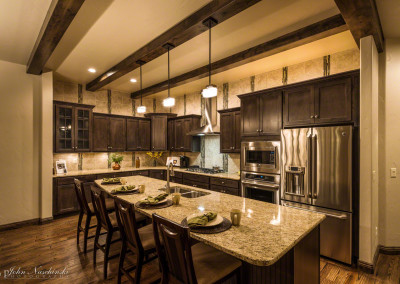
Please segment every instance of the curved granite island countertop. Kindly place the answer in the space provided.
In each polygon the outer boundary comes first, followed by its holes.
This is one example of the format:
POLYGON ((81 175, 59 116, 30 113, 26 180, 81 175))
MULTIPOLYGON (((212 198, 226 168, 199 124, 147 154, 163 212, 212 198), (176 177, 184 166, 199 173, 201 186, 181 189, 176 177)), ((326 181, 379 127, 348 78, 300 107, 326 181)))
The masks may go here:
MULTIPOLYGON (((230 219, 230 209, 242 209, 242 219, 239 227, 232 226, 229 230, 216 234, 205 234, 191 233, 191 237, 198 240, 256 266, 268 266, 272 265, 293 248, 325 219, 325 215, 307 211, 290 208, 254 200, 206 190, 201 190, 197 188, 171 183, 171 186, 178 186, 192 189, 194 191, 203 191, 211 194, 196 198, 187 198, 181 197, 180 205, 159 209, 136 209, 142 213, 151 217, 152 213, 156 213, 175 222, 179 223, 189 215, 204 210, 217 212, 226 218, 230 219)), ((145 184, 146 190, 144 194, 119 195, 117 196, 133 204, 149 195, 155 196, 163 192, 158 189, 165 186, 166 182, 151 178, 140 176, 124 177, 129 185, 145 184)), ((101 180, 97 180, 96 185, 108 192, 119 186, 113 185, 101 185, 101 180)))

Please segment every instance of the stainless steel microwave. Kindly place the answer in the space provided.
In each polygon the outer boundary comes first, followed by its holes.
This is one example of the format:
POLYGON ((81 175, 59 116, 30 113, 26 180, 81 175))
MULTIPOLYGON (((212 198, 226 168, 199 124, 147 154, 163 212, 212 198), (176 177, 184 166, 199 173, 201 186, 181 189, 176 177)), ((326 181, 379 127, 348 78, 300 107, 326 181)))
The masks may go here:
POLYGON ((241 142, 241 171, 247 171, 261 173, 269 173, 280 174, 280 141, 262 141, 246 142, 241 142))

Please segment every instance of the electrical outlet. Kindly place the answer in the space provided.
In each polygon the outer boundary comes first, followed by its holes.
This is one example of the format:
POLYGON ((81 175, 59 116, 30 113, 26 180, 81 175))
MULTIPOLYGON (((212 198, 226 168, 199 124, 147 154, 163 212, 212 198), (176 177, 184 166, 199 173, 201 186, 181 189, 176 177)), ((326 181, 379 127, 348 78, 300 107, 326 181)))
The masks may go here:
POLYGON ((391 178, 396 178, 397 174, 397 168, 391 168, 390 170, 390 174, 391 178))

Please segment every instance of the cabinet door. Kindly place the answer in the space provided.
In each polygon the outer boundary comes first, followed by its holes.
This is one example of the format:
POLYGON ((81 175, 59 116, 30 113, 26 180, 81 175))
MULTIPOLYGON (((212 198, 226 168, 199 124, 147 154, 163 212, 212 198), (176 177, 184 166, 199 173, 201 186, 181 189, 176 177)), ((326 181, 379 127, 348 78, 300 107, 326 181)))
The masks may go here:
POLYGON ((152 143, 152 151, 163 151, 167 150, 167 116, 153 116, 151 121, 152 125, 151 127, 152 129, 152 139, 151 137, 152 143))
POLYGON ((279 135, 282 127, 282 96, 280 91, 269 93, 260 95, 260 135, 279 135))
POLYGON ((321 123, 340 122, 351 121, 352 117, 351 96, 351 78, 344 78, 342 79, 332 80, 325 82, 320 83, 315 86, 315 123, 321 123))
POLYGON ((125 151, 126 149, 126 120, 125 118, 115 117, 110 117, 109 119, 110 123, 109 130, 110 151, 125 151))
POLYGON ((75 147, 74 142, 74 127, 75 129, 74 120, 74 108, 71 106, 66 106, 56 105, 55 108, 55 152, 73 152, 75 147))
POLYGON ((169 120, 168 123, 168 149, 172 151, 176 150, 175 149, 175 120, 169 120))
POLYGON ((192 127, 192 118, 186 118, 184 119, 183 120, 183 126, 182 124, 183 132, 182 138, 183 142, 183 151, 187 151, 188 152, 192 150, 192 136, 186 134, 189 133, 191 131, 192 127))
POLYGON ((235 122, 235 117, 234 112, 228 112, 226 113, 221 113, 220 118, 220 152, 224 153, 228 153, 233 151, 233 149, 235 146, 235 130, 234 128, 236 123, 235 122))
POLYGON ((184 143, 183 134, 184 136, 183 127, 183 119, 178 119, 176 120, 175 121, 175 150, 178 151, 183 151, 184 147, 184 143))
POLYGON ((139 121, 140 120, 127 118, 126 123, 126 149, 129 151, 135 151, 139 150, 139 121))
POLYGON ((164 170, 150 170, 149 177, 161 180, 165 180, 165 177, 164 170))
POLYGON ((138 137, 139 135, 139 141, 138 146, 139 144, 139 150, 144 151, 149 151, 151 147, 150 148, 151 142, 151 138, 150 140, 151 134, 151 125, 150 120, 139 120, 139 132, 138 137))
POLYGON ((79 206, 76 195, 74 187, 74 184, 68 184, 66 185, 61 185, 57 186, 56 203, 57 204, 56 209, 57 207, 55 214, 60 214, 77 211, 79 210, 79 206))
POLYGON ((75 151, 82 152, 87 152, 91 151, 92 147, 92 138, 91 140, 92 132, 92 110, 87 108, 75 107, 75 116, 74 114, 75 122, 75 151))
POLYGON ((95 114, 93 116, 93 151, 100 151, 104 152, 108 151, 109 141, 109 118, 105 116, 99 116, 95 114))
POLYGON ((284 126, 301 126, 310 124, 314 123, 314 101, 313 86, 303 86, 299 87, 295 87, 288 89, 284 93, 284 126))
POLYGON ((235 140, 233 147, 234 145, 234 152, 239 152, 240 154, 241 144, 241 112, 239 111, 235 111, 234 114, 234 135, 235 137, 234 142, 235 140))
POLYGON ((242 120, 241 135, 244 136, 258 136, 259 134, 258 129, 259 131, 259 101, 258 97, 250 96, 251 97, 246 97, 241 99, 241 114, 242 120))

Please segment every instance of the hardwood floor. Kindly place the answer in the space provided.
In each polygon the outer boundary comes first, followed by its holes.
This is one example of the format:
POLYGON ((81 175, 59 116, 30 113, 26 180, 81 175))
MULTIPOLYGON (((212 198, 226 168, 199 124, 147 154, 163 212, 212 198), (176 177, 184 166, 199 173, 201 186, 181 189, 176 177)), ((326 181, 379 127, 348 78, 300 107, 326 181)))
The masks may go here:
MULTIPOLYGON (((82 251, 82 244, 77 248, 76 241, 76 231, 77 215, 55 220, 47 224, 26 226, 22 228, 0 232, 0 283, 9 282, 4 280, 4 270, 8 270, 13 266, 15 272, 20 266, 20 271, 24 270, 30 272, 36 267, 43 269, 63 270, 65 267, 68 272, 67 277, 47 280, 46 283, 116 283, 118 258, 112 259, 109 264, 109 276, 107 280, 103 280, 102 276, 103 266, 103 256, 102 252, 97 252, 97 266, 93 268, 93 238, 88 241, 88 252, 85 256, 82 251)), ((375 275, 362 273, 353 268, 321 258, 321 283, 400 283, 400 255, 380 255, 378 261, 375 275)), ((152 283, 160 277, 157 259, 144 267, 142 274, 142 283, 152 283)), ((44 279, 21 279, 12 283, 39 283, 44 279)), ((111 255, 120 250, 117 243, 112 249, 111 255)))

